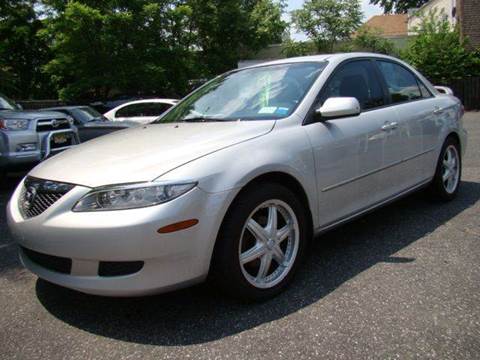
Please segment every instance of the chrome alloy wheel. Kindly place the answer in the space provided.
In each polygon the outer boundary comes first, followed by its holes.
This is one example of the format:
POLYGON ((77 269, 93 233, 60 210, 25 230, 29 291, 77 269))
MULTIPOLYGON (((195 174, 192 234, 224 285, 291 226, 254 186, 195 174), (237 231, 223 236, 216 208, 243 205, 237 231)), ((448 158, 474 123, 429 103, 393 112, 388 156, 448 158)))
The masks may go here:
POLYGON ((239 259, 242 272, 248 282, 258 288, 266 289, 273 287, 282 281, 288 274, 294 265, 298 250, 300 237, 298 221, 294 212, 290 206, 281 200, 269 200, 258 206, 249 216, 243 228, 239 245, 239 259))
POLYGON ((450 145, 446 148, 442 166, 442 179, 444 187, 447 193, 451 194, 455 192, 459 181, 460 175, 460 164, 459 155, 457 150, 455 146, 450 145))

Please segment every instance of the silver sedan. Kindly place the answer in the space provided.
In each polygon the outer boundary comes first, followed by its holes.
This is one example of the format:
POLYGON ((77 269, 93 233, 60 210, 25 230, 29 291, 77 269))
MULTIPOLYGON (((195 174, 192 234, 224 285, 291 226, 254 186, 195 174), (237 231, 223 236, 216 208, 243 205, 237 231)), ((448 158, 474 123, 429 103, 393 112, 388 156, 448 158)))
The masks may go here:
POLYGON ((151 125, 121 131, 96 139, 60 154, 39 165, 19 184, 8 206, 8 223, 20 246, 20 257, 25 266, 40 277, 54 283, 88 293, 115 296, 133 296, 167 291, 211 279, 234 296, 254 300, 270 297, 280 292, 290 283, 313 236, 351 220, 414 191, 425 188, 437 199, 447 201, 454 198, 459 188, 461 175, 461 158, 466 146, 466 133, 462 126, 463 106, 452 94, 442 94, 412 67, 394 58, 364 53, 316 56, 282 60, 230 72, 217 77, 187 97, 151 125))

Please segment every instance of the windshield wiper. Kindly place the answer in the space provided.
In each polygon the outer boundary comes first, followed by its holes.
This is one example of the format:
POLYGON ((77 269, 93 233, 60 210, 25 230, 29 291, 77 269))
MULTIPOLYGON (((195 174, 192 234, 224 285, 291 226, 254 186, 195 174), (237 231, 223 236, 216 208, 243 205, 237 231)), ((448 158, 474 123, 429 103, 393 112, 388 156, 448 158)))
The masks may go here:
POLYGON ((228 121, 232 121, 234 120, 217 118, 201 117, 192 117, 194 118, 189 118, 181 120, 181 121, 186 122, 221 122, 228 121))

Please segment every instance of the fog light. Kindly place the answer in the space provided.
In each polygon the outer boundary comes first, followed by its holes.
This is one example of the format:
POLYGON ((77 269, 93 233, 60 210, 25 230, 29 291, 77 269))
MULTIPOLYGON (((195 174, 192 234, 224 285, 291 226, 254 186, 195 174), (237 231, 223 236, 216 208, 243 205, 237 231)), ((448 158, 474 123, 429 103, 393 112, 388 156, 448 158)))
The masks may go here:
POLYGON ((34 151, 38 148, 37 147, 35 143, 28 143, 24 144, 21 144, 17 146, 17 151, 23 152, 30 151, 34 151))

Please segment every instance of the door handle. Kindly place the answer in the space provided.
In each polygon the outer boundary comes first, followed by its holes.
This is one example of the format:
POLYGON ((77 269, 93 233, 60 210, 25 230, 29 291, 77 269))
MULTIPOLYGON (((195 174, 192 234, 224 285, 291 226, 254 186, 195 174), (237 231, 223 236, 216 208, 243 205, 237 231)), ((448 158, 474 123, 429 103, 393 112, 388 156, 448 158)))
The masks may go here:
POLYGON ((439 107, 435 107, 434 111, 432 112, 436 115, 442 114, 444 111, 445 110, 439 107))
POLYGON ((396 122, 386 122, 381 128, 382 131, 387 131, 394 130, 398 128, 398 123, 396 122))

